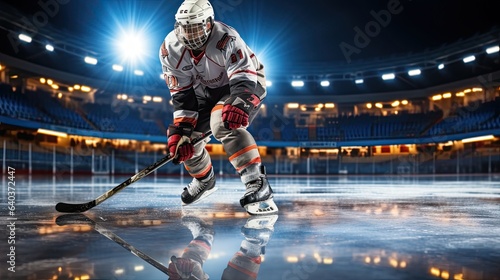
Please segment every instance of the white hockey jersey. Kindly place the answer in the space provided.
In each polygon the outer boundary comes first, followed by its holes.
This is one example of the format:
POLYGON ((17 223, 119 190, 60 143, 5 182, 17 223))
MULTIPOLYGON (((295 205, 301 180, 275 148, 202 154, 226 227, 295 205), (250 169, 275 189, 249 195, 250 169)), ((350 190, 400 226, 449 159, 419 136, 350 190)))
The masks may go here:
MULTIPOLYGON (((179 120, 196 124, 197 115, 197 105, 195 101, 194 88, 201 84, 212 89, 230 86, 231 95, 237 95, 242 92, 248 92, 256 94, 262 100, 265 96, 265 91, 256 90, 258 80, 262 81, 264 77, 264 67, 260 63, 255 55, 236 31, 231 27, 219 22, 215 22, 204 51, 196 57, 191 50, 184 47, 178 40, 174 32, 170 32, 163 41, 159 53, 163 74, 174 103, 174 121, 179 120)), ((265 88, 265 84, 260 85, 265 88)))

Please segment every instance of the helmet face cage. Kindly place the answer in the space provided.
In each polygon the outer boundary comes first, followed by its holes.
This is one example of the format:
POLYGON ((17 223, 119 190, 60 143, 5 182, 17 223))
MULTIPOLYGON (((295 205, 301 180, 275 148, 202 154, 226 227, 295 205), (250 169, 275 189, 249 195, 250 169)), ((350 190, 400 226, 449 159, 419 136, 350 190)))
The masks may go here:
POLYGON ((201 48, 206 42, 210 33, 210 29, 207 28, 207 22, 211 21, 205 21, 205 23, 181 24, 178 20, 174 26, 175 33, 178 39, 185 47, 191 50, 196 50, 201 48))

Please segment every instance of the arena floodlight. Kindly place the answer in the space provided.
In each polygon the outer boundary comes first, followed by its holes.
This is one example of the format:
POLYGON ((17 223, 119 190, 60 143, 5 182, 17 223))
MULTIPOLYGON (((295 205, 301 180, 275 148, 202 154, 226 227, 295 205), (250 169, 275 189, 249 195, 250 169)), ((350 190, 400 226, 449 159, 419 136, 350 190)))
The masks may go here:
POLYGON ((124 70, 122 69, 124 69, 122 65, 114 64, 113 66, 112 64, 112 69, 115 71, 120 72, 124 70))
POLYGON ((490 47, 486 49, 486 53, 489 54, 491 54, 496 53, 500 51, 500 47, 498 46, 492 46, 494 47, 490 47))
POLYGON ((134 70, 134 74, 138 76, 143 76, 144 74, 145 73, 141 70, 134 70))
POLYGON ((304 81, 299 80, 295 80, 291 82, 292 87, 303 87, 304 85, 304 81))
POLYGON ((22 33, 18 35, 18 38, 22 41, 29 43, 33 42, 32 41, 32 37, 31 37, 28 35, 22 33))
POLYGON ((84 59, 84 60, 87 64, 96 65, 98 61, 96 58, 88 56, 87 55, 84 59))
POLYGON ((45 47, 46 50, 50 52, 53 52, 54 50, 54 46, 50 44, 46 44, 45 47))
POLYGON ((383 80, 391 80, 395 79, 395 74, 393 73, 386 73, 388 74, 383 74, 382 77, 383 80))
POLYGON ((330 86, 330 82, 326 80, 322 81, 321 81, 320 85, 323 87, 327 87, 330 86))
POLYGON ((463 57, 463 62, 465 63, 469 63, 475 61, 475 59, 476 59, 474 55, 470 55, 472 56, 468 56, 464 58, 463 57))
POLYGON ((466 143, 477 142, 481 141, 494 140, 495 138, 495 136, 493 135, 487 135, 483 136, 473 137, 470 138, 462 139, 462 143, 466 143))
POLYGON ((271 87, 273 84, 273 82, 269 80, 266 80, 266 87, 271 87))
POLYGON ((122 59, 133 62, 143 57, 146 53, 146 43, 145 36, 140 32, 134 30, 133 28, 129 30, 122 30, 120 36, 116 42, 121 55, 122 59))
POLYGON ((445 68, 445 65, 442 63, 438 65, 438 69, 441 70, 445 68))
POLYGON ((421 74, 421 70, 419 69, 411 69, 413 70, 409 70, 408 73, 409 76, 417 76, 421 74))
POLYGON ((364 80, 362 79, 356 79, 355 82, 355 84, 363 84, 364 82, 364 80))

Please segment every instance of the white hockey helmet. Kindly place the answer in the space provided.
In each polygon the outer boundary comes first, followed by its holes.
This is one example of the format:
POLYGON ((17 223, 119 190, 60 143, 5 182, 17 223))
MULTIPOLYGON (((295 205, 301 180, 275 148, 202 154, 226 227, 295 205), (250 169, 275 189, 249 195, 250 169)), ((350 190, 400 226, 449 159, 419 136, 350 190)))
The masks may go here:
POLYGON ((213 25, 214 11, 210 2, 206 0, 185 0, 179 8, 175 16, 176 21, 174 30, 179 41, 187 48, 193 50, 200 49, 207 41, 213 25))

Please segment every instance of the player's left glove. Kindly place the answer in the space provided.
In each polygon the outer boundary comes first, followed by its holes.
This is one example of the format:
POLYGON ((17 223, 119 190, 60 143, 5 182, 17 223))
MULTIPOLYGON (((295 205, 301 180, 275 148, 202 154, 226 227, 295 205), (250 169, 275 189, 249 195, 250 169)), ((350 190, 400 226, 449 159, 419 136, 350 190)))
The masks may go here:
POLYGON ((222 119, 224 126, 228 129, 235 129, 249 125, 249 113, 259 105, 261 101, 255 94, 241 94, 237 96, 231 96, 225 101, 222 112, 222 119))
POLYGON ((173 161, 174 164, 178 164, 191 158, 194 154, 194 147, 190 140, 191 135, 194 127, 190 124, 182 123, 177 124, 169 125, 167 133, 168 141, 168 148, 170 155, 174 158, 173 161))

